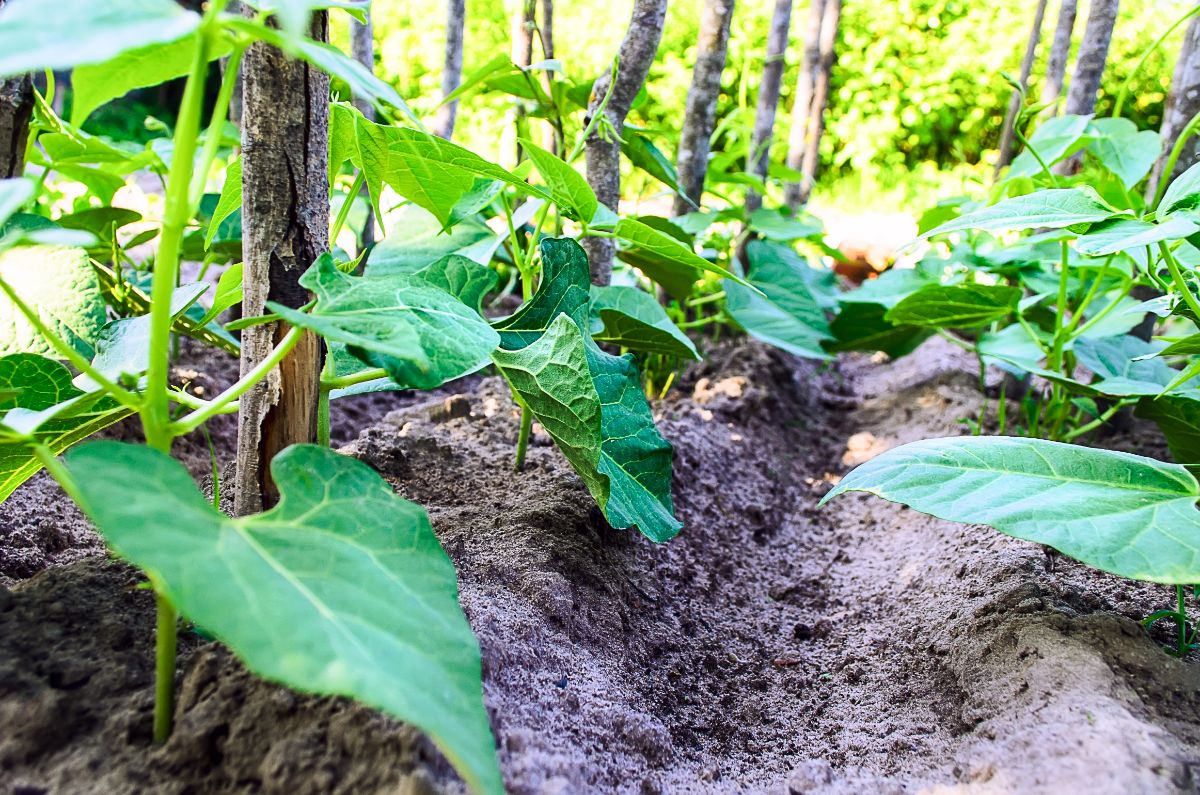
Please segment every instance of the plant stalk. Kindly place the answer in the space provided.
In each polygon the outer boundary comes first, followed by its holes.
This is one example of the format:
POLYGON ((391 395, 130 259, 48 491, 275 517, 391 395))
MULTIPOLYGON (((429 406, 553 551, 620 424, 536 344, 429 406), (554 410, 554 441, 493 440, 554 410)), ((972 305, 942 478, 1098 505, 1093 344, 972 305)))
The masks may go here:
POLYGON ((522 406, 514 470, 518 472, 522 471, 524 466, 528 444, 531 433, 533 416, 531 411, 526 407, 522 406))

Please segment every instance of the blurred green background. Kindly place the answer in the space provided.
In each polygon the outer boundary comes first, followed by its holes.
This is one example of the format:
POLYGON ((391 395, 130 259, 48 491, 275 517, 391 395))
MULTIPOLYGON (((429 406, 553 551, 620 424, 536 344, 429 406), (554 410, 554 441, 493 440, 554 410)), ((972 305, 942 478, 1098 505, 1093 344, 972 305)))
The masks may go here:
MULTIPOLYGON (((894 202, 925 201, 942 190, 982 177, 994 158, 1009 92, 1000 72, 1016 74, 1034 12, 1035 0, 968 2, 964 0, 844 0, 822 156, 823 171, 815 202, 866 204, 881 208, 894 202)), ((418 110, 430 110, 438 103, 444 30, 444 8, 427 0, 374 0, 378 69, 418 110)), ((671 0, 663 40, 648 86, 652 100, 635 111, 630 121, 660 131, 659 144, 672 157, 690 77, 702 0, 671 0)), ((623 35, 632 0, 559 0, 555 12, 555 50, 569 75, 578 80, 592 78, 607 66, 623 35)), ((752 120, 773 0, 738 0, 718 113, 726 123, 724 148, 736 146, 752 120)), ((1184 0, 1126 0, 1122 7, 1096 112, 1103 114, 1140 54, 1185 7, 1184 0)), ((508 49, 511 2, 467 0, 464 74, 508 49)), ((1182 29, 1151 57, 1135 85, 1127 114, 1143 128, 1158 128, 1182 29)), ((488 156, 497 156, 506 105, 499 100, 473 96, 461 107, 455 140, 488 156)), ((799 1, 794 11, 777 139, 785 136, 809 3, 799 1)), ((1058 0, 1049 1, 1031 92, 1036 97, 1058 10, 1058 0)), ((1083 31, 1088 3, 1081 0, 1075 28, 1076 45, 1083 31)), ((773 159, 782 162, 784 146, 776 146, 773 159)))

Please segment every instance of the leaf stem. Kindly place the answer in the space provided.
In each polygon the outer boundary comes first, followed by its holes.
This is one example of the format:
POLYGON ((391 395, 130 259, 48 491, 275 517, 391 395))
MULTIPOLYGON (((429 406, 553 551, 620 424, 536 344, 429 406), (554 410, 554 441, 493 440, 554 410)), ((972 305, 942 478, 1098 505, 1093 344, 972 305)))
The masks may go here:
POLYGON ((531 434, 533 414, 526 406, 521 407, 520 425, 514 466, 514 470, 518 472, 522 471, 524 466, 529 440, 531 434))
POLYGON ((192 431, 212 417, 222 413, 225 406, 238 399, 266 377, 292 350, 304 335, 304 328, 292 327, 266 358, 261 361, 234 384, 221 393, 202 408, 173 423, 168 430, 175 435, 181 435, 192 431))
POLYGON ((322 375, 321 382, 321 387, 328 391, 345 388, 377 379, 388 377, 388 372, 382 368, 374 368, 349 375, 339 377, 322 375))
POLYGON ((0 289, 43 338, 64 358, 79 371, 87 375, 125 407, 134 411, 141 410, 144 401, 137 395, 125 389, 109 379, 98 370, 83 356, 57 334, 43 323, 39 315, 25 303, 6 281, 0 278, 0 289))
POLYGON ((336 245, 337 238, 345 225, 347 221, 355 199, 358 195, 365 181, 365 173, 364 169, 359 169, 354 180, 341 205, 330 234, 330 241, 332 245, 336 245))
POLYGON ((1101 415, 1090 422, 1071 431, 1063 436, 1062 441, 1069 442, 1092 431, 1097 429, 1108 422, 1113 416, 1133 401, 1121 400, 1115 403, 1101 415))
POLYGON ((1195 4, 1179 17, 1148 47, 1142 53, 1122 84, 1117 96, 1111 116, 1115 118, 1119 117, 1131 88, 1133 80, 1140 71, 1148 59, 1179 26, 1200 11, 1200 4, 1195 4))
POLYGON ((155 704, 153 726, 153 736, 155 743, 161 744, 166 742, 171 732, 174 707, 174 687, 177 639, 177 611, 157 585, 155 591, 157 613, 155 642, 156 650, 155 704))
POLYGON ((213 106, 198 169, 193 173, 190 200, 192 212, 199 204, 204 193, 209 172, 214 161, 222 139, 222 133, 228 114, 234 88, 237 84, 241 61, 248 44, 239 42, 234 48, 229 56, 217 97, 213 106))
POLYGON ((1187 284, 1186 279, 1178 263, 1170 252, 1169 248, 1164 241, 1159 243, 1159 247, 1175 285, 1179 290, 1185 302, 1194 315, 1198 323, 1200 323, 1200 303, 1187 284))

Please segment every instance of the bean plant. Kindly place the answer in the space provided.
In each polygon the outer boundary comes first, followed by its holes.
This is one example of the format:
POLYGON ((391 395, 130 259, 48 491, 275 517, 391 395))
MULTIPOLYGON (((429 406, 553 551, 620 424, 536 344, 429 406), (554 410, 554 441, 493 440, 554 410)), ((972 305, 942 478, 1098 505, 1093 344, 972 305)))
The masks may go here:
POLYGON ((170 0, 131 0, 102 4, 72 0, 47 16, 34 0, 11 0, 0 12, 0 75, 47 70, 47 92, 38 95, 29 148, 30 177, 0 182, 0 311, 6 331, 0 363, 0 498, 43 467, 90 517, 114 551, 145 571, 157 602, 155 740, 164 742, 171 731, 178 614, 229 646, 252 671, 304 691, 350 696, 425 729, 474 790, 503 790, 481 692, 479 648, 458 605, 455 574, 422 508, 401 498, 367 465, 329 451, 329 399, 375 389, 427 389, 490 365, 509 381, 523 414, 516 455, 520 466, 535 417, 559 446, 612 524, 664 542, 680 530, 671 502, 671 447, 656 430, 633 354, 613 355, 599 346, 691 358, 697 351, 647 290, 631 285, 591 287, 587 257, 574 238, 544 235, 543 229, 614 237, 655 257, 664 271, 693 282, 705 271, 746 283, 653 226, 602 207, 571 164, 589 130, 581 129, 574 152, 559 156, 525 141, 529 161, 514 173, 426 132, 393 89, 332 46, 305 36, 310 13, 332 7, 361 14, 359 0, 248 2, 253 18, 228 13, 220 0, 193 14, 170 0), (241 55, 258 41, 326 70, 378 107, 382 123, 371 122, 347 102, 331 105, 330 168, 346 190, 332 227, 335 240, 347 224, 360 186, 368 187, 373 213, 397 221, 390 238, 352 258, 338 248, 320 257, 300 280, 313 299, 301 310, 271 304, 271 316, 222 324, 219 317, 241 300, 240 238, 241 164, 225 121, 241 55), (321 389, 321 444, 292 446, 269 464, 281 500, 262 514, 229 518, 206 499, 170 453, 175 439, 239 408, 239 400, 287 357, 307 329, 322 335, 328 347, 321 389), (235 352, 237 329, 277 319, 290 328, 267 357, 218 395, 204 400, 172 383, 170 364, 180 334, 235 352), (185 90, 171 136, 138 148, 113 144, 80 129, 89 112, 128 90, 184 77, 185 90), (130 237, 122 228, 147 221, 114 202, 130 174, 157 175, 163 186, 162 220, 130 237), (494 323, 484 318, 482 299, 498 285, 492 262, 501 247, 521 281, 522 309, 494 323), (80 442, 109 425, 136 414, 147 443, 80 442), (227 267, 206 307, 198 303, 208 288, 181 280, 183 261, 227 267), (72 120, 53 112, 53 70, 74 69, 72 120), (211 61, 229 59, 207 124, 201 117, 211 61), (385 186, 407 203, 396 212, 382 206, 385 186), (83 185, 66 214, 61 185, 83 185), (214 170, 225 177, 219 195, 205 192, 214 170), (482 223, 490 217, 504 218, 500 235, 482 223), (135 252, 149 241, 157 245, 149 257, 135 252))
MULTIPOLYGON (((1026 147, 984 203, 955 198, 939 204, 921 218, 921 235, 933 248, 914 268, 887 272, 844 297, 833 325, 834 349, 875 350, 902 357, 935 333, 978 356, 981 370, 993 365, 1008 373, 992 419, 982 414, 972 422, 973 437, 924 440, 893 449, 852 471, 824 499, 854 490, 871 493, 944 519, 990 526, 1013 537, 1040 542, 1090 566, 1126 577, 1177 586, 1176 609, 1153 614, 1148 621, 1172 617, 1179 625, 1176 653, 1183 655, 1193 646, 1186 624, 1185 591, 1200 580, 1200 485, 1195 476, 1200 460, 1200 373, 1196 268, 1200 265, 1200 164, 1169 180, 1185 143, 1200 122, 1195 118, 1166 154, 1159 136, 1119 117, 1122 96, 1112 118, 1066 115, 1051 118, 1022 140, 1026 147), (1158 423, 1177 463, 1071 444, 1132 414, 1158 423), (1155 191, 1140 188, 1155 162, 1165 155, 1164 177, 1155 191), (1009 396, 1020 400, 1016 416, 1009 414, 1009 396), (1000 435, 980 436, 991 421, 1000 435), (1165 328, 1165 337, 1151 338, 1155 324, 1165 328)), ((1019 128, 1042 108, 1027 107, 1019 128)))

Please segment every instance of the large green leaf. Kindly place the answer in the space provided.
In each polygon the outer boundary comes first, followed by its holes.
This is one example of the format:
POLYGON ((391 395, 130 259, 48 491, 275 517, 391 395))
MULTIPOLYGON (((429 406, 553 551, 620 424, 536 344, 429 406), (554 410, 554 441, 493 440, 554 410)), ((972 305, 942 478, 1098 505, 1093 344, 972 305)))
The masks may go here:
POLYGON ((578 220, 588 224, 596 223, 600 205, 593 190, 584 177, 571 166, 556 156, 527 140, 522 139, 522 145, 544 181, 548 192, 559 206, 572 212, 578 220))
POLYGON ((701 359, 693 343, 671 320, 655 298, 639 288, 622 286, 592 286, 591 291, 591 314, 603 325, 602 330, 592 334, 595 340, 633 350, 682 358, 701 359))
MULTIPOLYGON (((96 273, 91 266, 83 249, 67 247, 35 245, 10 249, 0 254, 0 277, 36 313, 47 327, 83 355, 91 357, 96 339, 106 319, 105 307, 96 273)), ((35 353, 56 358, 58 354, 8 298, 0 294, 0 355, 20 352, 35 353)))
POLYGON ((185 36, 197 27, 200 17, 172 0, 109 0, 105 2, 90 0, 57 0, 51 8, 41 0, 9 0, 0 9, 0 77, 50 69, 65 69, 79 65, 104 62, 123 52, 149 45, 170 42, 185 36))
POLYGON ((864 281, 858 288, 843 294, 839 298, 840 304, 855 303, 879 304, 889 310, 911 294, 927 287, 940 284, 939 278, 918 266, 917 268, 891 268, 875 278, 864 281))
MULTIPOLYGON (((60 363, 34 354, 19 353, 0 357, 0 391, 17 394, 0 402, 0 410, 10 414, 14 410, 41 412, 84 397, 85 393, 73 384, 70 371, 60 363)), ((51 419, 37 427, 33 437, 57 455, 74 444, 130 415, 129 411, 107 397, 99 397, 51 419)), ((24 441, 2 441, 0 445, 0 501, 6 499, 19 486, 39 471, 43 467, 24 441)))
POLYGON ((310 444, 290 447, 271 461, 271 474, 281 493, 279 505, 264 513, 233 519, 214 510, 182 464, 148 447, 105 441, 79 447, 66 457, 67 468, 77 481, 84 508, 116 553, 144 569, 158 588, 183 614, 231 648, 254 673, 303 691, 349 697, 385 711, 426 731, 475 791, 500 794, 503 788, 482 696, 480 650, 458 603, 455 568, 440 546, 423 508, 396 495, 389 484, 362 462, 310 444))
POLYGON ((317 302, 310 312, 301 312, 269 301, 267 307, 292 325, 310 329, 331 342, 346 344, 349 351, 368 365, 385 369, 393 380, 405 388, 429 389, 486 365, 500 338, 477 312, 452 295, 417 276, 404 274, 353 276, 340 272, 329 254, 322 255, 301 278, 300 284, 314 294, 317 302))
POLYGON ((491 357, 521 401, 540 422, 581 477, 611 525, 618 530, 635 526, 646 536, 660 543, 675 535, 682 525, 674 518, 670 491, 672 450, 656 429, 632 356, 616 357, 603 352, 585 332, 589 294, 589 268, 586 254, 573 239, 542 239, 543 279, 535 296, 516 314, 494 325, 501 332, 501 346, 491 357))
POLYGON ((535 341, 517 350, 498 350, 493 353, 495 363, 525 407, 537 418, 579 475, 611 525, 619 530, 636 526, 647 537, 659 543, 669 540, 683 526, 674 518, 670 492, 672 449, 656 428, 631 357, 614 357, 600 351, 571 317, 561 313, 535 341))
POLYGON ((34 192, 34 186, 30 180, 24 178, 0 179, 0 229, 32 196, 34 192))
POLYGON ((797 356, 818 359, 831 359, 821 344, 832 338, 822 305, 812 289, 813 282, 806 272, 810 267, 787 246, 756 239, 749 243, 746 250, 750 265, 749 282, 757 291, 730 280, 725 281, 726 309, 735 321, 752 336, 797 356))
POLYGON ((1088 146, 1088 150, 1102 165, 1119 178, 1126 189, 1131 189, 1146 176, 1161 152, 1162 144, 1160 133, 1150 130, 1139 130, 1132 121, 1122 118, 1094 119, 1091 124, 1095 136, 1088 146))
MULTIPOLYGON (((146 314, 135 317, 118 319, 110 322, 104 326, 97 338, 92 366, 107 378, 114 381, 128 381, 136 385, 137 379, 149 368, 151 328, 151 315, 146 314)), ((207 284, 193 283, 176 288, 171 297, 170 317, 173 324, 207 289, 207 284)), ((81 374, 75 382, 90 391, 101 389, 100 385, 92 383, 89 376, 81 374)))
POLYGON ((937 328, 971 328, 981 326, 1003 318, 1015 309, 1022 292, 1020 288, 998 285, 958 284, 954 285, 931 285, 909 295, 887 312, 886 319, 897 325, 905 324, 937 328))
MULTIPOLYGON (((74 69, 71 82, 72 92, 71 123, 80 126, 94 110, 134 89, 154 86, 185 75, 190 71, 199 39, 195 31, 167 44, 157 43, 124 52, 101 64, 84 65, 74 69)), ((220 40, 215 48, 209 52, 210 61, 228 55, 230 48, 228 41, 220 40)))
POLYGON ((560 314, 568 314, 582 327, 585 322, 590 290, 590 271, 586 255, 575 241, 567 238, 545 238, 539 243, 542 265, 542 278, 535 295, 513 315, 495 322, 492 326, 500 333, 502 349, 513 350, 524 347, 537 340, 560 314))
POLYGON ((466 305, 482 315, 482 299, 498 285, 499 276, 495 271, 464 256, 452 254, 441 258, 426 266, 412 271, 413 275, 444 290, 457 298, 466 305))
MULTIPOLYGON (((614 228, 616 236, 637 249, 648 253, 665 266, 687 275, 693 284, 699 277, 701 271, 707 271, 743 284, 747 284, 741 277, 726 270, 695 254, 691 247, 677 239, 641 221, 630 218, 621 218, 614 228)), ((653 273, 646 274, 661 283, 660 279, 653 273)))
POLYGON ((1174 216, 1157 225, 1134 219, 1123 218, 1104 222, 1093 227, 1076 241, 1076 251, 1092 256, 1101 256, 1157 244, 1159 242, 1186 238, 1197 231, 1197 225, 1184 218, 1174 216))
POLYGON ((904 445, 882 454, 851 472, 825 497, 822 503, 846 491, 864 491, 946 520, 987 525, 1013 537, 1045 544, 1092 567, 1134 579, 1180 584, 1200 583, 1200 514, 1195 507, 1200 485, 1184 467, 1126 453, 1080 447, 1041 440, 1001 437, 968 437, 927 440, 904 445))
POLYGON ((1200 398, 1172 394, 1158 397, 1147 396, 1139 400, 1135 412, 1137 416, 1154 421, 1166 438, 1172 456, 1176 462, 1190 467, 1193 472, 1200 463, 1200 398))
POLYGON ((547 199, 551 198, 544 191, 528 184, 517 176, 465 149, 438 137, 417 130, 376 124, 359 117, 357 127, 358 165, 364 170, 368 187, 373 197, 378 197, 381 184, 388 184, 400 195, 432 213, 444 227, 451 225, 453 212, 463 197, 476 190, 479 179, 497 181, 517 187, 520 191, 547 199))
POLYGON ((1160 219, 1178 213, 1195 211, 1200 204, 1200 162, 1189 168, 1172 181, 1164 193, 1155 213, 1160 219))
POLYGON ((1104 203, 1090 190, 1071 188, 1044 190, 1002 201, 994 205, 959 216, 923 234, 923 238, 960 230, 975 229, 993 232, 1021 230, 1039 228, 1059 228, 1100 221, 1123 214, 1104 203))
POLYGON ((762 237, 772 241, 788 242, 820 235, 823 230, 822 224, 811 216, 788 216, 780 210, 761 207, 751 214, 748 222, 749 228, 762 237))

